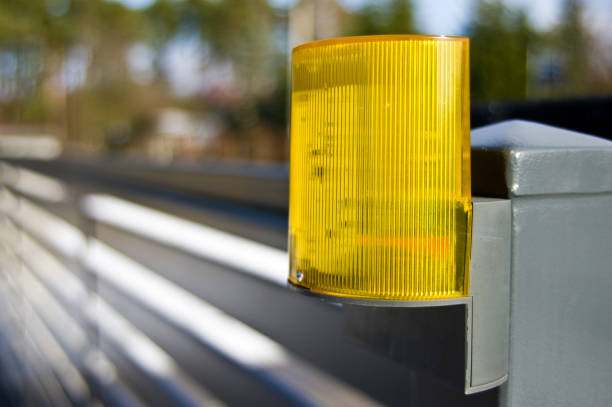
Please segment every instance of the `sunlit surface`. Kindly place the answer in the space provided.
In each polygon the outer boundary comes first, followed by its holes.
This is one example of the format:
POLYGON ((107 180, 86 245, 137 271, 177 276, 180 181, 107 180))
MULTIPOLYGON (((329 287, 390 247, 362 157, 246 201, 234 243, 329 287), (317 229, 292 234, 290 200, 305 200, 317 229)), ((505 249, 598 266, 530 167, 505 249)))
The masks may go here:
MULTIPOLYGON (((122 354, 139 367, 148 375, 171 387, 179 400, 189 403, 201 403, 212 401, 205 391, 197 391, 198 387, 188 379, 170 356, 122 316, 102 298, 88 291, 84 284, 53 256, 32 239, 24 235, 22 239, 22 248, 27 265, 32 271, 25 270, 21 275, 22 283, 31 297, 30 301, 46 309, 49 302, 53 302, 53 294, 60 298, 63 304, 82 311, 82 316, 103 333, 104 339, 110 341, 122 354), (182 388, 183 383, 188 389, 182 388)), ((215 400, 217 406, 219 401, 215 400)))
POLYGON ((449 298, 467 295, 471 217, 468 60, 469 42, 464 37, 380 36, 318 41, 294 49, 291 126, 290 201, 290 282, 321 293, 391 299, 430 299, 449 298))
MULTIPOLYGON (((140 304, 177 329, 239 368, 255 376, 260 376, 275 389, 315 405, 378 405, 359 390, 347 385, 297 357, 281 344, 195 295, 99 240, 86 237, 79 229, 28 200, 5 189, 0 195, 0 211, 7 215, 7 224, 17 226, 21 232, 21 238, 11 244, 14 250, 21 251, 29 258, 21 260, 33 271, 24 281, 33 293, 39 287, 46 286, 53 295, 77 310, 91 323, 95 324, 122 353, 145 374, 155 377, 165 386, 184 385, 184 390, 192 391, 193 386, 183 383, 174 361, 113 310, 110 304, 102 303, 97 295, 89 292, 87 298, 84 285, 68 274, 70 270, 58 263, 48 249, 67 259, 80 260, 90 276, 110 285, 124 296, 140 304)), ((138 221, 121 223, 120 227, 136 234, 142 234, 155 240, 160 240, 160 233, 186 233, 182 239, 200 239, 199 245, 213 247, 221 241, 227 244, 236 244, 235 257, 266 258, 271 252, 266 252, 266 246, 255 243, 249 248, 247 239, 212 233, 205 228, 198 230, 195 223, 184 221, 181 227, 181 219, 111 196, 98 196, 87 198, 86 208, 93 215, 104 209, 108 211, 123 209, 122 215, 138 221), (150 228, 137 228, 139 222, 152 224, 150 228)), ((90 353, 84 362, 100 373, 106 370, 113 371, 102 353, 90 353)), ((202 257, 213 255, 209 250, 194 251, 190 246, 180 247, 202 257)), ((118 222, 116 211, 112 216, 95 218, 101 222, 118 222)), ((73 327, 75 323, 58 319, 55 325, 73 327)), ((275 249, 272 257, 287 259, 286 253, 275 249)), ((251 268, 245 272, 265 279, 251 268)), ((165 244, 173 245, 178 240, 175 236, 165 244)), ((226 266, 228 260, 222 258, 216 261, 226 266)), ((14 229, 4 228, 8 237, 14 229)), ((114 383, 114 372, 107 380, 114 383)), ((179 391, 178 387, 171 392, 176 396, 179 391)), ((31 297, 41 298, 36 291, 31 297)))
POLYGON ((43 159, 50 160, 58 157, 62 150, 62 144, 55 138, 50 136, 40 135, 19 135, 1 134, 0 139, 0 156, 14 158, 24 158, 43 159))
POLYGON ((14 167, 8 164, 0 163, 0 182, 30 196, 50 202, 60 202, 66 199, 68 195, 64 184, 60 181, 48 176, 22 168, 14 167))
POLYGON ((91 195, 84 200, 84 208, 88 215, 97 220, 105 222, 121 228, 127 229, 186 251, 196 255, 205 257, 280 285, 285 285, 288 260, 286 252, 200 224, 183 219, 115 197, 104 195, 91 195))

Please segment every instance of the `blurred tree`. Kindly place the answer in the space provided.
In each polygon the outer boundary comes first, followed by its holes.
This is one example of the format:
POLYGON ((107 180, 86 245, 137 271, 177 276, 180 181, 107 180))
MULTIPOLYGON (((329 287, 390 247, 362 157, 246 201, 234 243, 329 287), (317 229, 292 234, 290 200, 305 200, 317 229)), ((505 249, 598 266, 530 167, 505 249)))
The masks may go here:
POLYGON ((139 15, 120 4, 103 0, 0 0, 0 52, 15 56, 16 65, 15 74, 0 75, 0 83, 15 82, 19 91, 5 95, 0 104, 1 115, 4 122, 53 122, 65 127, 70 138, 89 137, 97 132, 90 133, 90 129, 101 129, 100 125, 112 111, 128 113, 129 95, 125 70, 125 53, 127 48, 142 32, 139 15), (104 108, 84 111, 95 98, 94 105, 103 104, 104 108), (112 89, 121 90, 113 93, 112 89))
POLYGON ((556 33, 557 47, 562 55, 564 68, 563 73, 563 87, 566 91, 572 89, 578 91, 583 90, 587 82, 586 75, 589 69, 589 53, 593 46, 593 39, 583 23, 583 6, 581 0, 564 0, 561 21, 556 33))
POLYGON ((612 55, 609 51, 611 46, 603 43, 601 39, 596 37, 590 29, 584 15, 584 3, 580 0, 564 0, 560 23, 552 33, 552 40, 562 59, 563 68, 561 74, 561 82, 556 93, 560 95, 575 95, 600 94, 612 91, 612 55))
POLYGON ((473 100, 516 99, 521 99, 526 96, 527 74, 527 56, 528 50, 538 39, 538 35, 529 24, 525 11, 512 11, 506 8, 500 0, 489 1, 481 0, 477 4, 475 16, 467 27, 467 34, 470 38, 471 56, 471 92, 473 100))
POLYGON ((36 121, 50 119, 57 113, 46 100, 42 86, 52 73, 45 67, 53 65, 56 70, 63 59, 58 55, 65 46, 75 38, 75 31, 69 19, 65 17, 66 7, 53 0, 34 0, 30 1, 8 0, 0 0, 0 52, 6 61, 12 61, 9 65, 11 69, 0 69, 0 117, 5 121, 36 121))
POLYGON ((557 25, 547 32, 541 33, 537 46, 530 50, 531 77, 529 83, 529 96, 539 98, 561 98, 601 94, 612 91, 612 54, 608 43, 594 35, 584 15, 584 3, 579 0, 563 0, 561 17, 557 25))
MULTIPOLYGON (((28 1, 18 0, 0 0, 0 42, 4 43, 11 42, 28 42, 40 45, 61 46, 75 37, 75 29, 70 23, 70 19, 65 16, 68 9, 65 5, 60 9, 59 0, 32 0, 28 1)), ((63 0, 69 7, 70 2, 63 0)))
MULTIPOLYGON (((250 147, 232 149, 248 156, 257 149, 258 139, 283 140, 286 114, 287 10, 271 6, 267 0, 157 0, 144 9, 132 10, 116 0, 0 0, 0 121, 4 123, 53 123, 62 128, 73 145, 101 146, 105 143, 112 148, 129 148, 136 139, 140 145, 154 131, 156 119, 166 107, 173 107, 195 117, 213 117, 220 122, 227 138, 250 147), (175 91, 176 74, 182 75, 184 65, 190 65, 185 94, 175 91), (192 55, 174 53, 174 74, 169 67, 169 55, 188 42, 192 55), (138 79, 133 66, 144 61, 145 76, 138 79)), ((558 26, 546 33, 538 33, 530 25, 525 12, 506 8, 501 0, 478 0, 473 18, 466 29, 471 41, 471 67, 472 95, 475 100, 518 99, 526 97, 526 86, 530 84, 529 97, 588 94, 612 91, 612 58, 602 58, 604 44, 592 34, 584 18, 581 0, 564 0, 562 17, 558 26)), ((343 7, 337 0, 301 0, 294 9, 302 10, 300 23, 316 36, 416 33, 413 4, 411 0, 371 0, 357 10, 343 7)))
POLYGON ((170 39, 177 32, 181 25, 181 17, 179 7, 176 1, 168 0, 158 0, 142 12, 146 22, 145 25, 149 39, 159 45, 170 39))
POLYGON ((414 24, 413 6, 411 0, 374 0, 366 3, 358 12, 353 23, 351 33, 353 35, 369 35, 392 34, 414 34, 419 33, 414 24))

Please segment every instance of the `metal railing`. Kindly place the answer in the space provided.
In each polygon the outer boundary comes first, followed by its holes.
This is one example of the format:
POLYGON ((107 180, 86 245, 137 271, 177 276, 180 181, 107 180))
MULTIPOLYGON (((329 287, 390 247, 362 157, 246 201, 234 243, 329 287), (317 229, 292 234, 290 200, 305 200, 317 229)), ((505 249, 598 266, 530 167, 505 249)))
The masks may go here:
MULTIPOLYGON (((317 369, 294 355, 280 344, 133 260, 94 237, 88 236, 73 225, 32 202, 26 195, 47 203, 57 203, 66 199, 67 186, 60 181, 22 168, 13 168, 5 166, 3 180, 9 188, 2 191, 0 206, 5 217, 5 224, 18 236, 5 240, 5 248, 17 265, 16 269, 2 274, 11 304, 6 309, 29 314, 21 318, 13 314, 14 322, 30 336, 38 339, 37 331, 46 331, 41 335, 55 340, 71 362, 71 371, 81 372, 96 388, 110 387, 109 393, 120 392, 120 386, 110 373, 103 374, 98 371, 117 371, 94 340, 107 342, 145 376, 150 383, 177 405, 221 404, 204 386, 190 378, 165 351, 123 317, 118 310, 86 286, 88 278, 93 277, 112 286, 120 293, 143 306, 227 361, 245 372, 293 405, 368 405, 376 403, 360 391, 317 369)), ((111 196, 86 195, 83 199, 84 214, 96 222, 105 223, 162 243, 280 286, 284 285, 287 261, 286 252, 111 196)), ((128 392, 109 399, 120 404, 134 404, 128 392)), ((55 404, 55 395, 45 390, 44 394, 55 404)), ((63 364, 52 369, 63 373, 63 364)))
MULTIPOLYGON (((97 400, 110 405, 365 405, 388 404, 417 405, 491 405, 497 398, 496 390, 468 397, 458 388, 371 350, 352 334, 351 322, 373 317, 370 309, 324 303, 290 292, 285 286, 288 261, 286 250, 243 237, 259 227, 261 236, 285 234, 284 226, 278 227, 279 209, 256 202, 251 206, 227 196, 228 206, 252 212, 246 217, 237 216, 234 223, 227 221, 228 230, 241 225, 240 236, 202 223, 189 202, 183 216, 167 212, 165 194, 155 203, 148 192, 127 194, 124 187, 112 188, 111 177, 74 180, 53 169, 53 162, 2 164, 0 177, 3 187, 0 195, 2 266, 0 277, 2 296, 0 344, 13 364, 0 366, 4 383, 14 377, 11 400, 19 406, 24 396, 42 405, 85 405, 97 400), (44 165, 51 170, 40 173, 44 165)), ((207 204, 213 224, 228 215, 207 204)))

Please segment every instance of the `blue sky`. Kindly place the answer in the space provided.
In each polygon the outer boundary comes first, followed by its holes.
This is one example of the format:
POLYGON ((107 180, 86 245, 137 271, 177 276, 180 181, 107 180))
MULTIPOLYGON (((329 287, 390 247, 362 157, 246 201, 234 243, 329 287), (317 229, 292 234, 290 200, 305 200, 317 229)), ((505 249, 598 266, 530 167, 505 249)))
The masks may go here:
POLYGON ((154 3, 155 0, 112 0, 110 1, 115 1, 123 3, 130 7, 135 8, 143 8, 148 6, 153 3, 154 3))

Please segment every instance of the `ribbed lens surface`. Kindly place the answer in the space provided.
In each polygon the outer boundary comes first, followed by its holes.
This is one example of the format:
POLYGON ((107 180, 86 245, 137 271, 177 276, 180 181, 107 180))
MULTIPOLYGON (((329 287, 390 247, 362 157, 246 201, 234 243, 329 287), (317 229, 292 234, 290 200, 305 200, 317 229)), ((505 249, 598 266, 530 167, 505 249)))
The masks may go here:
POLYGON ((289 281, 319 293, 368 298, 416 300, 452 298, 467 295, 471 220, 469 113, 469 41, 463 38, 412 36, 379 36, 326 40, 300 46, 293 51, 292 82, 289 242, 291 263, 289 281))

